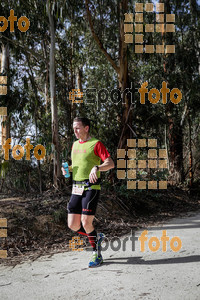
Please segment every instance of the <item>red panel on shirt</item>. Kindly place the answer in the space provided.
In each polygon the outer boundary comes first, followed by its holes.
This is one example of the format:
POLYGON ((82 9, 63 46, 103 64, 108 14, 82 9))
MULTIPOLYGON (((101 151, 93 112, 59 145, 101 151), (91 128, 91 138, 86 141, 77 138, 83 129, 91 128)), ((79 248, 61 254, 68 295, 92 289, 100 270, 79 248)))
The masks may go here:
POLYGON ((110 155, 106 148, 103 144, 103 143, 99 141, 95 144, 94 151, 95 155, 99 156, 101 159, 103 161, 109 157, 110 157, 110 155))

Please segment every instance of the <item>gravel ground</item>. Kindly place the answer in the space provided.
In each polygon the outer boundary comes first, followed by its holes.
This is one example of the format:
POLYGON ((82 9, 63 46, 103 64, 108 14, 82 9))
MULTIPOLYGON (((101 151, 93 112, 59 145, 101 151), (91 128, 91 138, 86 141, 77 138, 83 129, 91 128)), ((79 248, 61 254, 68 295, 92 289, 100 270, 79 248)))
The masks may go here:
MULTIPOLYGON (((131 233, 119 239, 104 243, 103 247, 108 249, 103 251, 104 264, 97 268, 89 269, 87 266, 90 259, 91 253, 85 250, 77 252, 78 251, 65 252, 52 255, 43 256, 34 261, 29 261, 13 266, 0 265, 0 294, 2 300, 13 299, 18 300, 53 299, 110 299, 156 299, 193 300, 200 299, 200 213, 197 214, 190 214, 186 217, 172 219, 162 225, 140 229, 134 233, 135 237, 135 243, 130 239, 131 233), (152 236, 159 238, 160 246, 157 252, 150 251, 151 243, 148 242, 152 236), (136 239, 144 230, 148 230, 144 252, 140 250, 141 241, 136 239), (160 239, 163 233, 164 229, 170 240, 167 243, 166 253, 162 251, 162 243, 160 239), (182 243, 180 250, 176 252, 171 250, 170 242, 174 236, 179 237, 178 243, 174 243, 175 248, 182 243)), ((154 242, 151 246, 155 246, 154 242)))

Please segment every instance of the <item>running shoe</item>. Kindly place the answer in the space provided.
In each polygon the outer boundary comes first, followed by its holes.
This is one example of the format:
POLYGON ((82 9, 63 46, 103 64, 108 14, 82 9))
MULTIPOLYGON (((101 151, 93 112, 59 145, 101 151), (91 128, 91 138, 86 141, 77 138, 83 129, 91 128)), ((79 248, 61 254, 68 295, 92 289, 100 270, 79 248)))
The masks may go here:
POLYGON ((97 252, 95 251, 92 256, 91 262, 90 260, 88 267, 90 268, 93 267, 96 267, 103 263, 103 259, 101 254, 98 258, 97 252))
POLYGON ((105 235, 103 233, 99 233, 98 235, 97 246, 97 250, 98 256, 101 256, 101 244, 105 238, 105 235))

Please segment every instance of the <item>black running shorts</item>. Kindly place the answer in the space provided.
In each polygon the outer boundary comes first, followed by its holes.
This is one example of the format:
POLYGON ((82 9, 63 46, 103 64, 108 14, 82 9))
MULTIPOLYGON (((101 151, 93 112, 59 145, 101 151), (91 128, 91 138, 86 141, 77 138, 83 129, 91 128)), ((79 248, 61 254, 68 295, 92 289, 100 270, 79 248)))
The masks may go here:
POLYGON ((94 190, 88 190, 84 191, 82 195, 78 195, 72 194, 69 202, 67 207, 68 213, 73 214, 96 215, 95 214, 99 197, 100 193, 100 190, 96 190, 92 189, 94 190))

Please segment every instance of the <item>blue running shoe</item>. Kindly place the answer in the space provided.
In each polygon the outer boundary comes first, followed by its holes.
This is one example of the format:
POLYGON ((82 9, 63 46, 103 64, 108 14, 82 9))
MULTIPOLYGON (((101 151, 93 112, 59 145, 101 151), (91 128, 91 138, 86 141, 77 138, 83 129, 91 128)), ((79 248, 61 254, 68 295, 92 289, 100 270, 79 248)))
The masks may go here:
POLYGON ((105 235, 103 233, 99 233, 98 235, 97 248, 97 252, 98 256, 101 256, 101 244, 104 239, 105 239, 105 235))
POLYGON ((100 264, 104 263, 103 262, 103 259, 101 255, 98 257, 97 252, 95 251, 92 256, 91 262, 90 260, 88 267, 90 267, 88 268, 100 266, 100 264))

